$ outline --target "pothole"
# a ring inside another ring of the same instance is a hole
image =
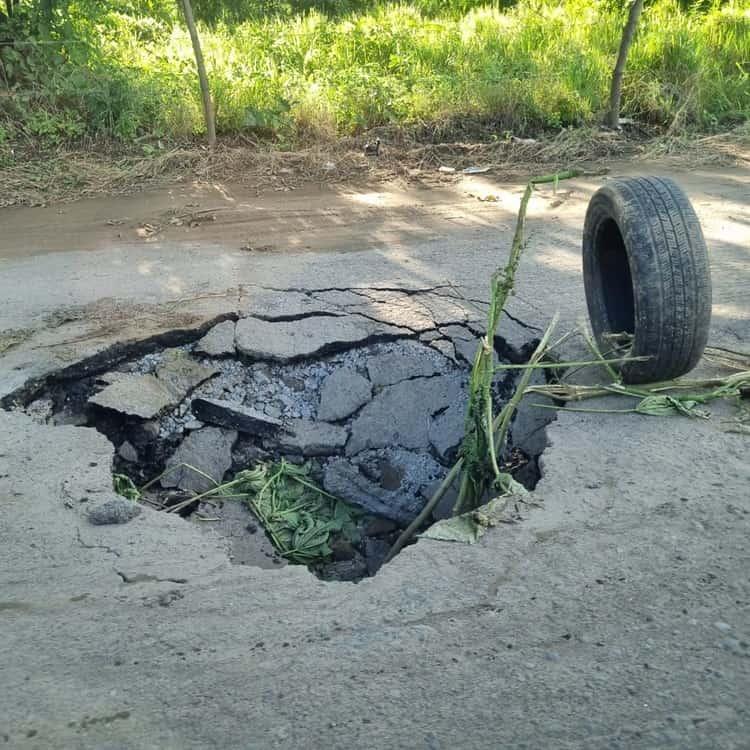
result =
[[[197,342],[144,354],[136,352],[112,369],[52,383],[24,409],[40,422],[94,427],[109,438],[116,448],[113,473],[127,477],[143,491],[139,501],[161,512],[177,512],[188,521],[225,536],[234,563],[272,568],[288,563],[267,535],[268,528],[241,497],[212,495],[193,500],[222,482],[259,467],[299,467],[301,486],[321,487],[326,520],[340,516],[334,498],[340,498],[351,513],[326,527],[325,555],[308,566],[320,578],[356,581],[376,573],[400,531],[415,518],[453,464],[464,432],[469,366],[478,337],[466,327],[454,325],[386,341],[365,341],[316,358],[275,361],[239,353],[235,347],[235,322],[223,321]],[[524,424],[513,432],[521,437],[503,453],[506,468],[530,489],[539,477],[537,458],[544,446],[539,440],[539,424],[521,415]],[[516,375],[510,370],[496,380],[493,395],[498,409],[513,391]],[[433,521],[449,517],[456,495],[449,492],[433,513]],[[291,505],[289,519],[308,512],[304,504]]]

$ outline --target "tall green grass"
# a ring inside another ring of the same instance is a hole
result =
[[[605,109],[611,72],[624,19],[619,5],[598,0],[521,0],[512,8],[461,1],[439,3],[424,0],[397,4],[373,3],[369,9],[333,15],[312,11],[202,27],[202,38],[221,133],[251,131],[287,142],[360,132],[376,125],[473,117],[493,121],[499,129],[521,134],[596,121]],[[143,134],[183,137],[203,132],[199,94],[189,37],[181,26],[142,17],[111,13],[95,21],[81,16],[74,20],[73,37],[64,65],[30,72],[16,80],[0,120],[0,139],[24,136],[50,141],[82,136],[130,139]],[[647,7],[626,74],[623,99],[625,113],[668,127],[677,115],[681,125],[707,130],[730,126],[750,115],[750,3],[733,0],[704,10],[683,8],[674,0],[657,0]]]

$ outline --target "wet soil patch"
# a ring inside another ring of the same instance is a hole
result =
[[[456,324],[410,336],[362,339],[348,320],[334,320],[338,338],[353,339],[331,347],[306,335],[298,349],[317,349],[314,356],[300,357],[293,348],[263,334],[264,350],[249,355],[251,332],[240,348],[240,323],[221,321],[198,341],[143,354],[136,351],[113,368],[51,383],[25,410],[41,422],[92,426],[107,436],[116,448],[113,473],[128,476],[138,488],[171,469],[142,493],[141,502],[163,512],[177,511],[187,520],[225,536],[234,563],[271,567],[287,564],[266,535],[263,525],[242,500],[212,496],[192,502],[192,498],[258,463],[285,461],[309,467],[311,481],[356,510],[357,538],[332,535],[329,557],[311,566],[316,574],[325,579],[356,580],[375,573],[400,531],[414,519],[454,462],[463,434],[469,364],[478,340],[475,332]],[[514,432],[520,437],[505,453],[506,466],[531,489],[539,476],[536,458],[544,446],[534,421],[524,417]],[[493,396],[499,409],[514,389],[518,371],[509,371],[497,379]],[[434,513],[434,520],[449,516],[452,503],[450,493]],[[508,346],[498,341],[499,356],[508,355]]]

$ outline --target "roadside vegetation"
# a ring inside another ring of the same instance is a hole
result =
[[[351,3],[205,2],[194,1],[220,134],[268,139],[285,148],[366,131],[376,126],[438,122],[445,131],[466,117],[491,123],[498,134],[526,135],[601,122],[606,112],[611,75],[628,7],[617,0],[522,0],[512,5],[467,0]],[[134,0],[119,3],[84,0],[8,0],[13,13],[0,18],[0,140],[5,162],[13,158],[8,144],[48,147],[84,142],[139,143],[146,152],[158,147],[158,140],[184,140],[203,133],[205,127],[191,41],[173,0]],[[647,124],[712,131],[727,129],[746,120],[750,109],[750,5],[737,0],[686,7],[672,0],[647,3],[624,76],[622,114]]]

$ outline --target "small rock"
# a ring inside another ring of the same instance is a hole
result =
[[[142,512],[141,506],[135,502],[122,497],[115,497],[92,509],[88,513],[88,519],[92,524],[97,525],[124,524],[136,517]]]
[[[230,356],[235,354],[235,321],[225,321],[213,327],[196,345],[195,350],[198,352],[217,357],[224,356]]]
[[[730,632],[732,628],[729,624],[725,622],[718,621],[713,624],[717,629],[724,633]]]
[[[230,401],[215,399],[196,398],[192,400],[191,409],[194,415],[203,422],[254,435],[267,435],[276,433],[283,425],[279,420],[257,410]]]
[[[340,451],[345,445],[349,435],[345,428],[324,422],[315,422],[295,419],[288,422],[284,429],[284,433],[279,436],[278,441],[279,448],[283,451],[302,454],[307,457],[332,455]]]
[[[184,428],[186,430],[191,431],[200,429],[204,426],[204,422],[196,419],[192,419],[185,423]]]
[[[138,453],[134,447],[129,441],[124,441],[118,450],[118,455],[124,460],[133,463],[139,462],[139,457]]]
[[[318,409],[318,419],[325,421],[336,421],[348,417],[370,400],[372,393],[372,384],[365,378],[349,368],[339,368],[327,377],[323,383],[321,389],[320,405]]]
[[[184,466],[169,473],[160,480],[162,487],[178,487],[183,490],[200,493],[208,490],[215,486],[213,482],[220,483],[232,463],[232,448],[237,438],[237,432],[220,429],[216,427],[206,427],[190,433],[166,462],[166,468],[184,464],[192,466],[211,477],[212,481]]]

